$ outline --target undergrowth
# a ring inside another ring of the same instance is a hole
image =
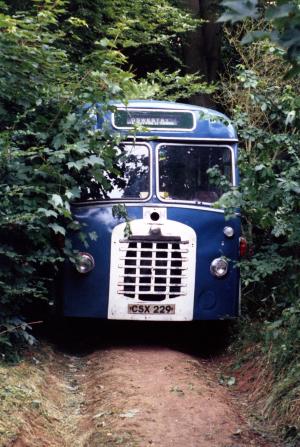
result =
[[[300,120],[300,93],[298,80],[294,78],[287,82],[283,77],[291,68],[283,58],[284,51],[268,41],[255,42],[248,46],[240,44],[242,37],[258,26],[263,29],[265,23],[250,20],[236,26],[234,35],[231,29],[225,29],[226,47],[230,54],[231,64],[234,68],[226,71],[221,82],[219,100],[236,123],[240,140],[240,154],[239,163],[241,182],[238,189],[224,194],[219,203],[229,210],[239,207],[243,218],[243,231],[250,245],[250,249],[245,259],[240,263],[243,286],[242,298],[244,319],[240,326],[239,341],[242,354],[258,356],[257,373],[261,374],[261,381],[256,382],[256,390],[264,402],[261,413],[281,434],[285,441],[295,445],[299,441],[300,423],[300,283],[300,147],[299,142]]]
[[[292,447],[298,447],[300,439],[300,364],[299,347],[295,346],[293,350],[287,346],[291,339],[291,335],[298,326],[298,321],[293,328],[289,323],[289,316],[279,328],[277,324],[276,333],[274,337],[274,324],[266,321],[262,323],[261,321],[247,318],[242,318],[236,326],[235,333],[232,338],[233,342],[230,347],[230,352],[234,354],[234,362],[231,366],[231,375],[236,376],[237,390],[243,391],[243,380],[243,375],[249,375],[250,386],[247,391],[251,405],[251,414],[255,416],[255,424],[260,429],[276,433],[282,440],[285,446]],[[284,357],[284,352],[289,354],[289,362]],[[297,338],[293,338],[295,345],[297,344]]]

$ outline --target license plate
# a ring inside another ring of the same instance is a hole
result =
[[[167,305],[142,304],[129,304],[128,307],[128,313],[131,314],[149,314],[153,315],[158,314],[175,314],[175,304]]]

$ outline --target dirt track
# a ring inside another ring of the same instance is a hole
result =
[[[220,361],[222,357],[212,347],[212,355],[188,352],[189,343],[178,346],[175,340],[181,338],[180,327],[174,332],[150,333],[146,340],[141,339],[139,332],[118,336],[106,343],[98,343],[93,339],[94,346],[85,353],[86,343],[78,333],[72,346],[81,344],[81,352],[54,352],[44,365],[45,379],[43,394],[45,399],[51,400],[53,408],[49,414],[51,424],[45,426],[42,416],[34,419],[29,413],[19,436],[11,445],[17,447],[102,447],[109,446],[142,447],[150,446],[157,447],[275,447],[275,444],[267,440],[252,429],[246,418],[246,401],[227,387],[220,384]],[[173,336],[175,343],[169,343]]]

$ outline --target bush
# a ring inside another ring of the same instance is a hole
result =
[[[189,95],[195,88],[207,90],[208,86],[196,75],[181,76],[179,71],[155,71],[152,76],[136,80],[128,67],[128,57],[141,56],[147,40],[147,53],[168,54],[171,59],[177,58],[177,52],[172,53],[172,41],[197,25],[198,21],[191,18],[184,12],[164,1],[159,7],[161,14],[157,16],[157,4],[152,0],[148,1],[149,8],[142,8],[139,0],[135,1],[128,6],[128,2],[119,2],[119,10],[107,0],[96,0],[92,8],[80,2],[33,0],[0,2],[0,43],[2,54],[0,69],[0,142],[1,146],[0,159],[1,191],[0,218],[0,345],[3,352],[12,342],[23,339],[32,341],[27,332],[28,326],[20,320],[25,306],[37,307],[37,302],[51,300],[55,292],[55,280],[59,267],[67,256],[74,261],[74,254],[69,241],[61,248],[57,241],[65,236],[68,230],[78,229],[78,223],[73,220],[70,205],[84,190],[97,182],[100,189],[104,192],[121,173],[116,170],[117,146],[122,136],[116,134],[112,135],[104,129],[96,132],[92,131],[92,108],[95,103],[102,103],[102,113],[112,108],[111,101],[118,100],[126,102],[128,98],[158,98],[162,95],[172,95],[172,99]],[[86,242],[96,236],[92,233],[86,236]],[[143,29],[139,21],[142,12]],[[158,65],[160,58],[152,58]],[[19,12],[22,7],[27,12]]]
[[[241,174],[241,183],[238,191],[232,191],[224,195],[220,203],[228,209],[232,209],[236,206],[240,207],[244,218],[243,229],[250,244],[249,256],[241,263],[243,283],[243,299],[244,314],[251,320],[261,320],[261,338],[263,349],[271,364],[274,374],[274,387],[266,408],[269,415],[277,415],[282,423],[293,420],[296,424],[296,413],[290,411],[295,402],[295,396],[299,393],[300,343],[299,295],[300,287],[299,263],[300,243],[300,143],[299,132],[300,116],[299,85],[296,79],[292,79],[288,82],[282,78],[289,72],[290,67],[282,58],[284,52],[269,42],[256,42],[249,46],[241,46],[240,38],[259,25],[250,21],[237,27],[234,37],[228,29],[226,33],[229,43],[233,65],[237,60],[236,70],[225,73],[222,83],[220,98],[227,107],[237,125],[241,144],[239,165]],[[259,26],[263,27],[265,23],[261,22]]]

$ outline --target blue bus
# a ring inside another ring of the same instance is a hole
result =
[[[170,102],[135,100],[125,104],[115,104],[113,109],[103,117],[98,113],[96,128],[108,127],[111,132],[119,132],[123,140],[119,147],[120,156],[118,160],[120,175],[110,182],[109,190],[86,193],[81,200],[73,204],[73,215],[87,233],[95,232],[98,239],[90,241],[87,249],[74,232],[73,245],[79,252],[77,264],[68,263],[65,267],[63,278],[63,316],[120,320],[159,321],[181,321],[226,319],[238,316],[240,311],[240,274],[236,264],[244,247],[238,213],[230,220],[225,219],[224,210],[213,206],[224,192],[221,184],[237,185],[238,179],[237,160],[238,142],[235,130],[226,116],[216,111],[201,107]],[[127,222],[113,211],[120,205],[126,209]]]

